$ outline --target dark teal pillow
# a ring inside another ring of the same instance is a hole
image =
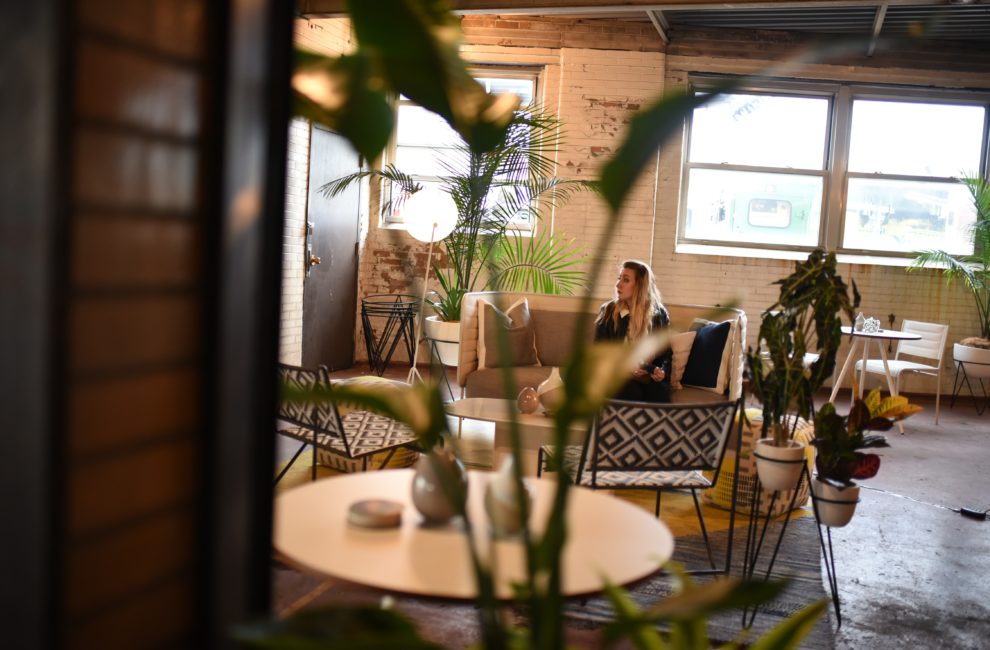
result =
[[[681,383],[686,386],[693,386],[710,390],[718,390],[718,380],[724,352],[731,326],[731,321],[725,321],[720,323],[711,323],[703,326],[696,330],[696,336],[692,346]]]

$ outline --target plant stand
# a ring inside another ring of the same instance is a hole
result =
[[[434,378],[434,381],[439,387],[441,380],[446,387],[447,392],[450,396],[452,402],[464,397],[464,388],[460,389],[459,396],[455,396],[454,390],[449,381],[446,371],[447,366],[443,363],[441,355],[438,348],[438,344],[457,344],[460,342],[441,339],[436,339],[426,336],[425,339],[430,345],[431,351],[430,362],[431,374]]]
[[[801,490],[802,482],[812,480],[806,463],[799,477],[793,493],[780,530],[775,541],[767,540],[767,534],[774,505],[781,491],[774,491],[769,503],[766,515],[759,515],[762,487],[758,475],[754,482],[743,563],[742,578],[753,580],[764,544],[773,544],[773,550],[766,565],[762,580],[769,580],[793,511],[797,495]],[[837,585],[837,577],[832,549],[831,528],[826,526],[826,535],[822,533],[818,517],[817,506],[813,500],[813,505],[822,553],[825,561],[830,592],[836,614],[838,626],[841,626],[841,616]],[[743,608],[742,623],[744,628],[752,627],[759,607]]]
[[[961,393],[964,383],[972,396],[978,416],[982,414],[990,404],[990,399],[983,381],[985,377],[990,376],[990,364],[956,359],[956,373],[954,379],[953,392],[950,401],[950,408],[954,407],[957,396]],[[975,392],[971,383],[970,372],[974,374],[971,378],[976,380],[981,388],[982,398]],[[970,365],[970,371],[966,369]]]
[[[415,296],[403,295],[373,294],[362,299],[361,315],[367,354],[371,368],[379,377],[384,373],[400,340],[404,342],[409,359],[413,359],[414,355],[413,341],[415,322],[419,303]],[[373,319],[380,324],[380,330],[376,332]]]
[[[840,602],[838,593],[837,580],[837,574],[835,566],[835,559],[831,534],[832,527],[819,523],[817,502],[813,499],[813,507],[815,514],[819,539],[826,570],[829,587],[837,622],[837,628],[841,628],[842,623]],[[822,528],[825,528],[825,535],[822,534]]]

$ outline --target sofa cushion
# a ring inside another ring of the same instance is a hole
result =
[[[502,365],[498,347],[500,338],[498,328],[503,327],[507,333],[509,359],[507,365],[512,366],[526,366],[539,365],[536,347],[536,334],[526,298],[521,298],[503,312],[494,305],[486,301],[480,301],[478,351],[479,369],[498,367]]]
[[[729,343],[732,321],[724,321],[720,323],[705,322],[697,329],[685,370],[681,381],[683,385],[696,387],[722,394],[727,388],[729,356],[731,347]]]
[[[563,366],[569,357],[572,350],[577,330],[577,325],[579,314],[574,312],[533,309],[532,315],[536,330],[536,342],[540,363],[545,366]],[[594,317],[587,318],[585,331],[580,334],[582,340],[589,343],[593,341],[594,335]]]
[[[677,334],[671,337],[670,344],[672,355],[670,386],[674,390],[678,390],[682,389],[682,379],[696,335],[696,331],[690,331]]]
[[[473,371],[468,377],[465,387],[465,397],[473,398],[480,397],[503,398],[507,397],[503,389],[503,370],[499,368],[491,368]],[[536,387],[550,376],[553,367],[545,366],[524,366],[513,368],[511,372],[514,377],[517,391],[525,387]],[[515,394],[510,398],[515,399]]]

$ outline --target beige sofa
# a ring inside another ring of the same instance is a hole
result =
[[[505,309],[521,297],[526,297],[534,326],[539,366],[516,366],[513,371],[518,386],[536,386],[550,375],[551,368],[565,363],[575,336],[578,314],[582,301],[579,297],[521,293],[476,292],[465,295],[462,306],[457,374],[457,384],[464,389],[466,397],[503,397],[501,368],[478,368],[479,301],[484,300]],[[694,403],[739,398],[742,388],[746,334],[746,315],[742,310],[693,305],[665,304],[671,318],[671,326],[677,331],[687,331],[695,317],[715,321],[734,321],[725,344],[729,347],[727,392],[720,394],[699,388],[686,387],[672,392],[672,401],[676,403]],[[594,316],[605,299],[592,299],[586,308],[591,316],[580,337],[589,343],[593,341]]]

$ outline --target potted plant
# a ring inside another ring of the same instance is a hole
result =
[[[968,255],[955,255],[943,250],[928,250],[917,253],[908,271],[931,266],[939,267],[948,283],[961,280],[970,291],[976,305],[980,331],[980,336],[966,338],[953,344],[953,356],[956,361],[969,362],[967,372],[970,377],[990,377],[990,182],[983,178],[975,177],[966,177],[959,180],[968,187],[976,213],[976,219],[970,230],[973,253]]]
[[[795,272],[775,283],[781,285],[779,299],[762,314],[759,335],[759,350],[748,349],[747,356],[751,387],[763,410],[762,439],[757,442],[754,454],[757,462],[757,472],[764,487],[771,490],[795,489],[804,461],[804,445],[792,439],[799,418],[810,419],[814,409],[813,395],[833,373],[838,349],[841,343],[841,315],[845,314],[851,322],[860,298],[853,282],[853,299],[849,298],[847,286],[837,272],[835,255],[816,248],[804,262],[795,263]],[[806,359],[813,342],[817,342],[817,358],[807,364]]]
[[[880,389],[876,388],[863,400],[856,399],[848,415],[840,416],[830,402],[824,405],[815,416],[815,438],[812,442],[817,451],[815,460],[816,476],[812,483],[811,489],[816,515],[820,523],[833,527],[845,526],[854,514],[859,498],[859,487],[852,479],[862,480],[874,477],[880,468],[880,456],[860,451],[868,448],[889,447],[884,435],[866,433],[866,431],[888,431],[894,423],[921,410],[920,406],[910,404],[907,398],[900,396],[881,399]]]
[[[535,291],[546,293],[571,294],[585,284],[585,271],[575,268],[582,260],[582,251],[563,235],[542,232],[530,237],[512,237],[521,218],[537,224],[543,212],[565,202],[574,192],[594,188],[592,183],[553,177],[555,162],[551,157],[561,140],[561,126],[557,117],[532,106],[514,112],[504,139],[487,151],[475,151],[463,140],[451,150],[437,154],[440,167],[447,172],[435,181],[456,205],[457,219],[453,232],[440,242],[444,263],[431,263],[438,288],[427,301],[436,313],[423,323],[428,337],[441,341],[458,341],[461,302],[465,293],[484,289]],[[390,164],[382,169],[363,171],[330,181],[319,189],[332,198],[363,177],[374,177],[385,181],[383,210],[400,209],[405,200],[423,188],[420,182]],[[445,365],[457,365],[457,344],[439,344],[441,360]]]

